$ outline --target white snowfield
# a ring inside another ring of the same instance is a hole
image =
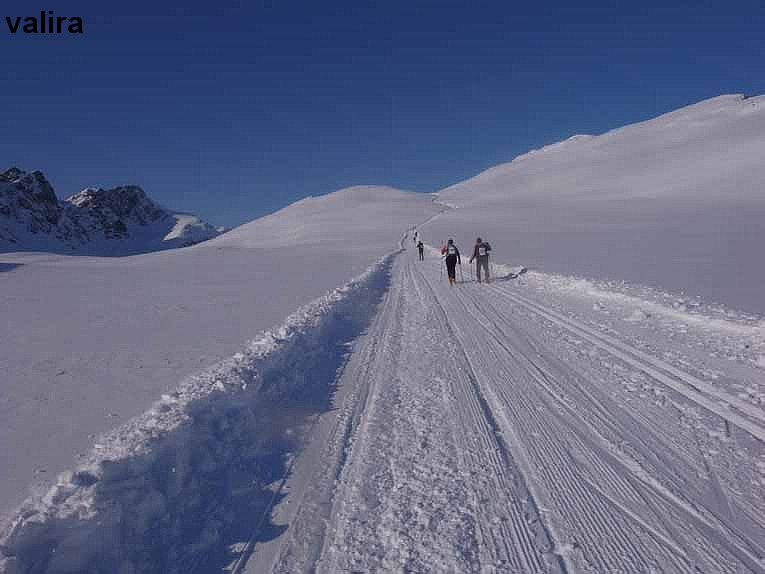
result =
[[[562,159],[567,152],[622,132],[579,138],[518,159],[492,186],[441,192],[437,198],[366,186],[310,199],[190,249],[119,259],[19,254],[0,257],[0,296],[8,330],[0,341],[2,451],[15,463],[1,470],[6,520],[0,539],[0,571],[11,574],[392,572],[497,573],[764,573],[765,558],[765,321],[751,300],[753,273],[728,277],[726,306],[668,289],[669,281],[613,281],[621,241],[641,239],[651,226],[587,227],[615,246],[577,268],[587,279],[546,271],[555,265],[517,275],[517,263],[537,263],[512,236],[533,244],[534,236],[501,225],[503,214],[513,218],[526,198],[542,212],[555,203],[504,185],[518,172],[541,186],[556,170],[540,158]],[[729,144],[746,155],[761,126],[759,112],[736,107],[762,100],[723,97],[663,118],[688,136],[687,146],[665,143],[650,122],[622,130],[649,130],[643,155],[630,148],[623,165],[652,153],[651,138],[682,164],[685,151],[697,159],[702,134],[732,133]],[[477,284],[467,260],[477,233],[492,241],[492,283]],[[452,234],[464,252],[455,287],[447,284],[437,244]],[[761,167],[731,156],[745,180],[755,184]],[[744,229],[760,198],[752,190],[741,192],[751,210],[735,214]],[[418,261],[410,233],[416,226],[427,245],[425,261]],[[672,261],[672,250],[652,246],[656,270]],[[729,179],[715,143],[706,161]],[[559,216],[560,240],[583,241]],[[25,485],[36,480],[38,488],[15,512]],[[616,147],[605,145],[604,163],[615,161]],[[653,220],[656,229],[671,235],[666,220]],[[716,253],[707,241],[697,261]],[[539,254],[554,252],[552,244],[541,243]],[[691,269],[691,252],[683,252],[685,270]],[[267,327],[244,348],[238,343]],[[738,110],[752,121],[738,123]]]
[[[553,272],[648,285],[672,292],[693,294],[736,308],[765,314],[765,265],[761,265],[765,231],[765,96],[749,97],[730,95],[708,100],[641,123],[629,125],[598,136],[579,136],[526,154],[437,193],[440,201],[458,207],[424,230],[437,241],[451,237],[466,251],[480,234],[500,253],[528,267]]]
[[[330,212],[349,202],[344,228],[348,238],[343,244],[323,240],[335,231],[316,232],[305,244],[279,245],[267,242],[274,229],[260,230],[270,219],[278,219],[285,233],[303,226],[303,214],[291,217],[288,210],[248,225],[247,235],[238,230],[211,241],[187,248],[120,258],[74,257],[49,254],[14,253],[0,256],[0,454],[14,462],[0,469],[0,516],[7,514],[27,496],[30,483],[36,490],[45,489],[91,447],[96,436],[138,415],[186,377],[240,351],[248,339],[282,321],[299,306],[337,287],[364,270],[376,259],[396,248],[402,229],[439,211],[428,196],[381,188],[344,190],[310,201]],[[381,210],[391,212],[395,217],[380,217]],[[359,194],[373,201],[359,203]]]
[[[421,222],[425,218],[420,216],[426,209],[435,214],[442,209],[432,204],[433,196],[408,192],[389,187],[373,186],[356,186],[325,196],[304,198],[275,213],[239,227],[211,241],[208,245],[222,246],[239,248],[246,247],[271,248],[300,247],[310,248],[316,246],[337,248],[339,254],[376,249],[383,243],[390,245],[397,241],[402,229]]]
[[[64,474],[48,494],[28,500],[4,543],[7,572],[237,572],[720,572],[765,572],[765,370],[752,358],[765,351],[763,322],[710,316],[705,308],[684,311],[650,300],[654,313],[640,311],[631,295],[603,296],[537,272],[478,285],[466,268],[453,288],[443,280],[440,257],[431,250],[421,263],[411,250],[385,259],[349,284],[294,313],[283,326],[254,340],[246,351],[190,379],[156,403],[149,412],[105,435],[75,472]]]

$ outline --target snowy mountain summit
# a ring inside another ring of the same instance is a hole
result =
[[[31,251],[36,250],[111,255],[121,255],[187,246],[218,236],[220,231],[193,215],[167,210],[151,200],[139,186],[132,185],[115,187],[111,189],[87,188],[62,201],[58,200],[52,186],[41,171],[27,172],[14,167],[0,173],[0,251]]]

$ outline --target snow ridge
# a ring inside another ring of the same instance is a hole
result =
[[[0,539],[0,571],[16,574],[67,572],[160,573],[207,571],[231,558],[214,554],[226,545],[227,537],[246,538],[255,515],[266,513],[274,498],[267,484],[279,479],[302,426],[309,417],[330,406],[334,382],[347,354],[347,345],[365,329],[390,281],[390,270],[394,254],[388,254],[348,283],[298,309],[279,326],[250,341],[246,350],[184,381],[175,391],[162,397],[150,410],[101,437],[83,463],[76,470],[63,473],[50,491],[31,496],[8,522]]]

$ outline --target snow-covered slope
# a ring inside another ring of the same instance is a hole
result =
[[[124,255],[187,246],[219,235],[217,230],[194,215],[170,211],[153,202],[139,186],[122,186],[106,190],[98,188],[87,188],[62,201],[58,200],[51,185],[40,171],[25,172],[14,167],[0,173],[0,252],[25,251],[38,251],[106,255]]]
[[[440,198],[365,186],[305,200],[213,240],[184,249],[114,259],[21,253],[0,256],[0,451],[10,461],[0,474],[0,573],[124,572],[128,573],[409,571],[558,573],[569,572],[764,572],[765,508],[761,494],[765,479],[765,324],[762,317],[623,282],[622,278],[711,294],[735,307],[754,307],[762,231],[758,150],[762,150],[762,98],[724,97],[599,137],[580,136],[519,158],[440,194]],[[411,252],[397,255],[402,232],[415,224],[427,243],[454,235],[467,253],[477,233],[492,241],[495,259],[618,279],[618,283],[536,272],[476,285],[463,261],[458,285],[445,284],[441,257],[431,248],[422,262]],[[35,220],[44,227],[50,195],[40,181],[31,184],[41,202]],[[722,257],[733,241],[749,248]],[[36,492],[15,513],[30,484]]]
[[[453,235],[464,250],[469,250],[478,235],[491,241],[497,261],[520,263],[545,270],[602,279],[623,280],[701,296],[749,311],[765,312],[762,288],[765,283],[765,266],[760,264],[765,232],[765,96],[747,98],[734,95],[707,100],[648,121],[620,128],[598,136],[578,136],[524,155],[439,192],[441,201],[459,207],[435,222],[430,233],[440,239]]]
[[[487,285],[465,280],[451,286],[444,281],[440,254],[429,249],[423,262],[412,251],[383,259],[352,281],[294,312],[281,326],[258,337],[244,350],[161,397],[148,412],[103,436],[74,472],[64,473],[46,495],[27,500],[2,548],[11,574],[86,572],[196,573],[477,572],[551,574],[620,572],[666,574],[763,572],[765,456],[765,381],[751,351],[765,351],[762,323],[672,309],[656,302],[638,319],[640,300],[626,295],[605,297],[535,272]]]
[[[402,222],[418,223],[422,221],[412,217],[414,210],[419,211],[423,204],[427,205],[432,202],[432,196],[418,195],[388,187],[374,186],[356,186],[318,197],[307,197],[275,213],[237,228],[210,243],[216,246],[275,248],[286,246],[302,246],[335,244],[345,252],[367,249],[372,245],[390,241],[392,230],[403,231]]]
[[[277,235],[297,239],[277,241],[266,219],[251,223],[221,237],[188,248],[117,258],[102,258],[30,253],[0,254],[0,452],[14,461],[0,470],[0,516],[24,499],[29,484],[44,488],[61,471],[74,465],[76,454],[89,450],[94,437],[144,411],[165,392],[170,392],[186,377],[241,350],[248,339],[282,321],[299,306],[339,286],[352,277],[363,273],[376,259],[396,249],[404,230],[438,212],[430,196],[381,188],[366,188],[361,202],[357,191],[341,191],[290,206],[267,220],[279,219]],[[316,218],[337,221],[339,225],[312,229],[308,245],[300,238],[305,222],[304,205],[313,204]],[[386,210],[397,217],[383,216]]]

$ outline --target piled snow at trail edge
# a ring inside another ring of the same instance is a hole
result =
[[[313,386],[321,385],[328,403],[336,373],[343,363],[348,344],[365,330],[390,282],[390,266],[396,253],[390,253],[344,285],[298,309],[279,326],[250,341],[246,350],[184,381],[173,393],[163,396],[150,410],[102,436],[78,469],[61,474],[56,485],[45,493],[31,496],[5,525],[0,540],[0,571],[16,574],[76,572],[105,573],[191,572],[199,565],[205,555],[221,545],[221,533],[230,525],[242,501],[236,499],[237,479],[247,476],[247,498],[267,497],[267,485],[275,478],[268,471],[269,456],[286,457],[275,445],[300,424],[293,415],[305,406],[296,402],[316,403]],[[278,408],[292,405],[292,419]]]

